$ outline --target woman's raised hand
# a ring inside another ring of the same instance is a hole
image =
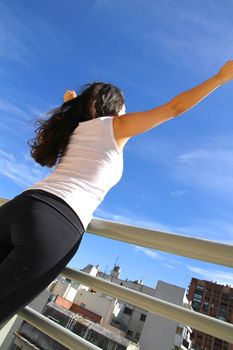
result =
[[[230,60],[225,63],[216,75],[218,79],[219,79],[221,83],[225,83],[231,80],[233,80],[233,60]]]
[[[75,98],[76,96],[77,98],[77,95],[75,91],[73,90],[66,90],[66,92],[64,94],[64,102],[67,102]]]

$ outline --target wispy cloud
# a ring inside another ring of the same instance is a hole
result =
[[[226,285],[226,284],[231,285],[233,286],[233,273],[229,272],[225,272],[220,270],[214,270],[216,271],[201,268],[192,266],[188,265],[190,266],[187,266],[188,270],[194,273],[204,279],[210,281],[215,282]]]
[[[185,153],[178,143],[165,140],[164,141],[154,140],[150,138],[145,142],[138,142],[132,151],[144,160],[153,164],[159,164],[169,169],[170,178],[180,183],[187,188],[193,188],[197,187],[206,192],[207,191],[212,195],[225,196],[232,196],[233,192],[233,148],[232,135],[221,135],[220,137],[212,138],[206,138],[202,142],[201,146],[190,145],[188,150]],[[175,192],[174,190],[173,195],[184,194],[188,192]],[[131,152],[131,147],[128,147],[129,152]]]
[[[127,150],[133,158],[140,162],[142,161],[152,169],[159,169],[166,175],[168,183],[175,187],[180,187],[185,189],[169,192],[174,198],[180,195],[185,196],[191,201],[199,199],[203,207],[208,206],[205,213],[196,215],[191,218],[183,225],[175,225],[171,224],[164,230],[195,236],[232,243],[233,241],[233,222],[231,212],[231,208],[233,204],[233,146],[232,135],[227,133],[213,137],[206,136],[204,139],[199,138],[188,141],[184,152],[183,142],[181,143],[171,139],[167,140],[160,137],[149,137],[142,141],[135,140],[133,144],[129,144]],[[209,205],[212,201],[211,210],[213,214],[211,217]],[[203,200],[206,201],[204,205]]]
[[[14,155],[13,153],[9,153],[2,150],[0,150],[0,174],[12,180],[21,187],[26,187],[31,185],[35,182],[40,180],[43,177],[44,173],[39,167],[39,165],[33,163],[29,156],[25,155]]]
[[[136,253],[141,252],[143,253],[150,258],[155,259],[160,259],[160,257],[159,253],[158,253],[151,249],[145,248],[139,246],[135,246],[135,251]]]
[[[5,91],[1,91],[0,106],[0,112],[1,116],[0,121],[0,125],[2,136],[2,143],[5,136],[7,136],[9,141],[9,136],[14,136],[10,138],[10,140],[12,145],[17,143],[17,149],[20,144],[22,145],[26,145],[28,139],[33,137],[35,127],[34,123],[36,119],[43,117],[49,109],[45,110],[37,106],[42,104],[41,100],[32,95],[27,99],[30,100],[35,99],[35,105],[29,103],[25,101],[26,97],[20,92],[16,89],[12,88],[10,92]]]
[[[184,190],[174,190],[176,191],[172,191],[170,194],[171,196],[178,197],[182,196],[188,193],[188,191]]]
[[[104,219],[112,221],[124,223],[141,227],[154,229],[155,230],[160,230],[166,232],[174,232],[174,233],[188,236],[204,238],[226,243],[227,241],[229,244],[233,243],[233,221],[231,217],[226,219],[222,218],[223,219],[210,218],[212,219],[203,218],[199,218],[193,219],[190,225],[183,225],[166,224],[162,222],[154,220],[150,218],[136,213],[132,210],[130,210],[122,205],[121,207],[108,208],[107,209],[103,203],[95,212],[95,216]]]
[[[24,109],[15,103],[13,103],[8,100],[2,99],[1,97],[0,102],[0,111],[6,114],[11,116],[13,115],[17,115],[19,121],[19,123],[21,119],[19,118],[25,118],[29,115],[23,110]]]
[[[41,57],[45,57],[53,60],[58,57],[57,54],[63,54],[64,48],[68,54],[72,51],[72,48],[70,36],[66,34],[58,27],[54,27],[50,22],[45,20],[41,17],[34,15],[33,18],[24,17],[24,21],[20,21],[14,12],[6,4],[0,3],[0,56],[26,65],[27,66],[33,63],[28,57],[39,55]],[[40,37],[40,41],[44,45],[38,45],[38,37]]]
[[[198,149],[181,154],[177,159],[176,167],[174,175],[177,179],[180,179],[184,182],[188,182],[202,187],[202,189],[207,189],[215,193],[233,195],[233,148],[225,149],[220,146],[217,148],[213,146],[213,148],[202,149]]]
[[[9,135],[11,134],[18,135],[19,138],[23,133],[29,129],[28,126],[29,122],[27,120],[29,119],[30,113],[30,108],[31,107],[27,106],[20,105],[20,103],[15,101],[13,102],[10,100],[1,98],[0,101],[0,107],[1,119],[0,121],[1,131],[3,131],[7,129],[7,134]]]
[[[155,229],[169,232],[171,228],[171,227],[167,225],[155,220],[151,220],[151,219],[142,215],[138,215],[134,212],[133,211],[123,207],[124,206],[118,207],[117,207],[111,210],[109,209],[104,209],[104,205],[101,205],[95,212],[95,216],[103,219],[115,221],[127,224],[129,224],[142,227],[153,228]]]
[[[150,7],[150,11],[148,15],[148,23],[151,16],[159,12],[158,20],[162,21],[159,32],[149,31],[145,34],[145,39],[153,46],[160,41],[160,45],[163,46],[163,53],[176,54],[176,61],[181,62],[193,67],[198,65],[198,71],[209,68],[209,67],[232,57],[233,53],[232,43],[233,31],[230,14],[233,6],[228,2],[227,6],[221,3],[221,6],[212,1],[207,1],[201,11],[197,4],[193,2],[182,1],[176,2],[165,2],[161,0],[154,3],[149,1],[147,9]]]
[[[167,264],[164,264],[162,265],[170,269],[176,268],[175,267],[175,266]]]

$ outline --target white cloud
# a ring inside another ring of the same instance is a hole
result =
[[[144,38],[153,46],[159,42],[166,54],[175,55],[177,64],[178,61],[193,67],[195,66],[198,71],[207,69],[219,62],[223,63],[226,59],[230,59],[233,55],[232,41],[233,39],[233,30],[231,22],[232,3],[225,6],[221,3],[209,2],[202,7],[201,12],[198,5],[194,2],[181,1],[172,2],[156,1],[156,3],[151,2],[147,5],[150,6],[150,12],[148,12],[148,23],[150,20],[150,16],[154,15],[155,11],[160,13],[160,17],[163,21],[158,32],[151,31],[147,31]]]
[[[232,285],[233,287],[233,273],[219,270],[215,270],[215,271],[210,270],[192,266],[188,265],[190,266],[187,266],[188,270],[205,279],[206,280],[219,283],[220,284],[227,285],[225,284]]]
[[[134,3],[133,8],[136,13],[140,13],[141,23],[141,30],[135,36],[135,29],[138,24],[138,16],[129,17],[127,13],[132,12],[132,6],[130,2],[125,2],[124,6],[119,6],[118,1],[94,1],[92,10],[96,11],[96,17],[103,17],[111,19],[111,22],[121,21],[121,25],[118,28],[117,34],[123,36],[125,41],[132,47],[139,52],[142,50],[149,58],[153,57],[157,57],[170,65],[172,56],[172,66],[182,66],[182,68],[189,67],[192,74],[198,75],[201,71],[201,74],[218,69],[227,59],[231,59],[233,55],[232,41],[233,35],[233,31],[231,21],[232,5],[224,6],[222,4],[211,1],[200,7],[196,2],[178,1],[166,1],[160,0],[154,1],[146,0],[148,1],[139,0]],[[135,59],[135,55],[129,53],[125,58],[131,67],[139,67],[140,75],[144,77],[153,76],[150,65],[141,60],[139,65]],[[177,81],[183,81],[183,76],[178,77],[179,72],[176,77]],[[145,92],[146,85],[142,88]],[[171,73],[171,68],[167,70]],[[151,89],[147,89],[149,94]]]
[[[41,17],[34,15],[33,18],[25,17],[24,21],[20,21],[17,16],[10,8],[10,6],[7,6],[1,2],[0,7],[0,56],[8,59],[9,60],[13,60],[28,66],[34,62],[28,58],[37,55],[41,57],[45,57],[52,60],[56,59],[58,54],[61,55],[66,50],[67,55],[63,57],[68,58],[72,51],[72,45],[70,36],[61,31],[59,27],[55,27],[48,21]],[[40,41],[43,45],[38,44],[38,37]]]
[[[120,207],[116,207],[111,210],[106,208],[104,204],[100,204],[102,205],[95,211],[95,217],[136,226],[167,232],[200,238],[209,239],[226,243],[233,244],[233,221],[231,217],[227,219],[220,219],[212,218],[210,219],[202,218],[193,219],[191,224],[182,226],[181,225],[167,224],[137,214],[131,210],[122,206]]]
[[[188,191],[184,190],[176,190],[174,191],[173,191],[169,194],[172,196],[179,197],[184,195],[188,193]]]
[[[159,253],[158,253],[151,249],[145,248],[139,246],[135,246],[135,252],[138,253],[136,252],[141,252],[143,253],[150,258],[155,259],[160,259],[160,257]]]
[[[162,265],[170,269],[176,268],[175,267],[175,266],[167,264],[164,264]]]
[[[206,209],[207,215],[203,215],[193,216],[189,223],[177,225],[171,224],[164,228],[165,231],[181,233],[187,235],[206,238],[231,243],[233,242],[233,223],[231,209],[233,202],[233,146],[232,135],[224,134],[213,137],[206,136],[204,140],[200,138],[188,141],[185,153],[184,150],[184,143],[163,139],[157,135],[157,138],[148,136],[145,140],[141,141],[135,140],[128,146],[127,150],[132,157],[142,158],[145,167],[147,166],[153,170],[158,168],[168,177],[167,182],[175,187],[179,186],[185,190],[176,190],[169,193],[175,197],[181,195],[183,196],[189,194],[189,201],[196,201],[198,196],[200,201],[205,200],[204,206],[209,205]],[[212,202],[211,211],[213,216],[210,217],[209,203]],[[137,163],[142,160],[136,159]]]
[[[161,165],[168,169],[166,172],[172,179],[189,189],[198,188],[203,192],[207,192],[211,195],[217,195],[225,198],[226,196],[232,198],[233,190],[233,148],[232,135],[225,134],[214,138],[207,137],[201,141],[201,145],[197,147],[195,144],[190,145],[185,153],[179,144],[171,141],[157,139],[156,141],[150,138],[143,142],[135,142],[135,146],[128,147],[128,151],[135,154],[140,157],[145,161],[149,162],[155,165]],[[174,191],[173,194],[178,196],[179,192]]]
[[[35,182],[40,180],[44,176],[44,172],[40,169],[38,165],[33,163],[33,161],[26,155],[21,156],[23,157],[17,156],[17,157],[12,153],[8,153],[0,149],[0,174],[12,180],[21,187],[26,187],[31,185]]]
[[[25,122],[24,121],[27,117],[28,119],[28,112],[21,106],[20,108],[19,105],[16,103],[12,103],[11,101],[4,99],[1,98],[0,101],[0,107],[1,115],[9,117],[7,119],[8,122],[13,119],[19,123]]]
[[[220,146],[217,148],[213,146],[213,148],[203,149],[198,149],[181,154],[177,159],[174,174],[175,177],[185,183],[190,183],[198,186],[218,194],[231,195],[233,194],[233,148],[225,149]]]
[[[30,96],[25,96],[13,87],[10,91],[2,91],[1,94],[7,97],[0,97],[0,112],[1,116],[0,121],[0,125],[2,137],[2,143],[4,144],[10,140],[12,146],[19,148],[19,145],[26,146],[28,139],[32,139],[34,135],[35,125],[35,121],[45,115],[49,109],[48,107],[47,111],[40,109],[25,101],[26,97],[29,101],[35,100],[36,105],[42,103],[37,97],[30,94]]]
[[[155,229],[163,231],[170,232],[171,228],[171,227],[155,220],[150,220],[152,219],[137,214],[131,210],[127,209],[129,208],[124,208],[123,206],[112,209],[112,211],[107,209],[104,209],[104,205],[103,204],[98,208],[96,209],[95,213],[95,217],[98,217],[103,219],[110,220],[122,223],[129,224],[141,227]]]

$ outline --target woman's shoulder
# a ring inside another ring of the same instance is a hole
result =
[[[108,119],[112,119],[115,117],[113,116],[104,116],[96,118],[95,118],[84,121],[79,123],[79,125],[86,125],[90,123],[97,123],[101,121],[103,121]]]

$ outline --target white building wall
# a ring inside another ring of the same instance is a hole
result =
[[[68,289],[67,287],[67,289],[63,296],[64,298],[71,302],[74,302],[75,298],[77,294],[77,287],[75,288],[70,285]]]
[[[59,280],[49,286],[49,288],[50,292],[55,295],[59,295],[59,296],[63,297],[66,292],[69,287],[70,289],[71,282],[65,281],[67,280],[61,281],[63,280]]]
[[[147,311],[144,310],[131,305],[123,302],[122,301],[119,303],[120,307],[120,311],[117,317],[117,319],[121,321],[121,322],[125,327],[125,331],[127,332],[128,330],[133,331],[133,335],[129,338],[136,341],[136,337],[135,337],[137,333],[141,334],[142,329],[144,325],[144,321],[140,320],[142,314],[147,316]],[[130,315],[124,313],[125,307],[126,307],[132,310],[132,314]]]
[[[121,310],[120,305],[117,301],[117,299],[113,310],[113,316],[116,317],[118,316]]]
[[[177,326],[177,322],[173,321],[167,319],[152,313],[148,313],[140,338],[139,342],[141,350],[153,350],[157,349],[162,350],[168,350],[172,349],[174,342],[174,338],[176,331]],[[155,292],[155,297],[178,305],[182,306],[185,289],[172,285],[166,283],[161,281],[158,281]]]
[[[85,304],[85,308],[101,316],[107,321],[111,320],[113,316],[113,312],[115,307],[116,301],[116,299],[111,300],[111,301],[98,295],[99,294],[94,294],[84,290],[79,290],[74,300],[74,303],[78,305],[83,306],[80,304]]]
[[[144,321],[140,320],[142,314],[145,315],[147,315],[147,312],[143,310],[138,308],[134,308],[134,310],[131,318],[128,324],[128,330],[129,330],[133,331],[133,335],[132,335],[131,339],[138,340],[136,337],[137,334],[141,335],[141,333],[145,323]]]
[[[74,302],[75,297],[78,291],[78,290],[82,289],[83,290],[88,290],[90,289],[89,286],[86,286],[79,283],[75,281],[69,281],[69,280],[65,278],[61,278],[57,280],[52,282],[49,286],[48,289],[53,295],[58,295],[70,301],[70,302]]]
[[[90,264],[88,265],[84,268],[83,267],[82,271],[87,273],[94,277],[97,276],[97,275],[99,271],[99,265],[95,266]]]
[[[191,328],[182,324],[180,324],[178,325],[179,329],[179,334],[176,333],[174,339],[174,345],[175,345],[180,348],[183,349],[187,350],[187,347],[183,345],[183,339],[185,339],[189,345],[188,344],[188,349],[191,349],[192,342],[191,339],[191,335],[192,331]],[[180,332],[181,330],[182,328],[182,333]]]
[[[154,296],[155,289],[141,284],[126,280],[123,280],[119,278],[116,278],[112,276],[99,271],[97,275],[97,277],[99,277],[103,279],[111,282],[115,284],[125,286],[123,287],[129,288],[133,290],[141,292],[148,295]]]

